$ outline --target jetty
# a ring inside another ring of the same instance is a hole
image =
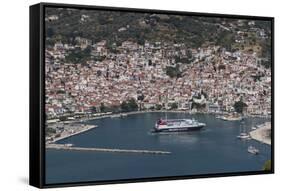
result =
[[[102,152],[108,152],[125,153],[131,153],[148,154],[170,154],[172,153],[167,151],[149,150],[142,150],[124,149],[115,149],[103,148],[85,147],[77,147],[73,146],[70,144],[47,144],[46,147],[48,149],[66,150],[79,151],[85,151]]]
[[[57,142],[58,141],[71,137],[76,135],[81,134],[97,127],[97,125],[81,125],[83,126],[76,127],[75,130],[68,130],[66,127],[66,130],[58,137],[53,138],[52,141],[48,141],[47,144],[52,144]]]
[[[270,145],[271,145],[271,135],[270,137],[271,129],[271,124],[270,122],[266,122],[266,123],[259,125],[258,128],[250,132],[250,134],[251,138],[260,142],[263,143]]]

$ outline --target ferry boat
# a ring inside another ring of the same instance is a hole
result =
[[[193,119],[168,119],[162,120],[164,119],[159,119],[156,123],[154,129],[157,132],[173,132],[190,131],[194,131],[199,130],[205,126],[207,125],[204,123],[198,122],[197,120]]]

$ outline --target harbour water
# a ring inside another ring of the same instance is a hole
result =
[[[199,121],[208,124],[201,131],[181,133],[152,133],[151,131],[157,119],[166,117],[164,113],[144,113],[140,114],[130,115],[123,118],[107,118],[88,121],[84,123],[98,126],[98,127],[81,134],[64,139],[57,142],[64,144],[71,143],[78,147],[92,147],[126,149],[153,150],[160,150],[172,152],[170,155],[154,155],[134,153],[116,153],[102,152],[80,151],[58,150],[46,149],[46,184],[57,183],[128,179],[154,177],[191,175],[201,174],[254,171],[262,170],[263,164],[271,157],[271,149],[269,145],[263,144],[253,140],[240,140],[236,137],[243,130],[250,130],[252,126],[268,121],[270,119],[254,118],[248,118],[242,121],[225,121],[216,119],[214,115],[204,114],[167,113],[168,118],[194,118]],[[247,147],[252,145],[260,150],[260,155],[253,155],[247,152]]]

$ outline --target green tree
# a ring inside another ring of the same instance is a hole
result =
[[[68,120],[68,117],[66,116],[61,116],[59,117],[60,121],[64,121]]]
[[[104,112],[106,112],[107,108],[104,104],[105,103],[101,103],[100,107],[100,111],[103,113]]]
[[[235,102],[233,108],[234,106],[235,111],[238,113],[243,113],[244,108],[247,107],[247,104],[242,101],[242,99],[240,99],[240,100]]]
[[[225,48],[230,51],[233,43],[235,42],[235,35],[232,33],[228,31],[225,31],[220,34],[220,38],[217,39],[217,44]]]
[[[144,95],[142,94],[140,95],[139,95],[137,99],[141,101],[145,100],[144,99]]]
[[[78,63],[84,63],[91,58],[91,47],[89,46],[87,47],[83,50],[79,48],[77,48],[74,50],[70,51],[68,55],[67,55],[65,59],[67,61],[65,62]]]
[[[56,133],[56,130],[52,128],[46,128],[46,135],[49,136],[50,136]]]
[[[135,99],[132,98],[127,101],[123,101],[121,104],[121,109],[123,112],[136,111],[138,109],[138,105]]]
[[[89,109],[92,110],[90,111],[94,113],[98,111],[97,110],[95,106],[93,106]]]
[[[189,60],[193,58],[192,52],[193,51],[189,50],[187,52],[187,57]]]
[[[177,109],[178,108],[178,104],[176,103],[172,103],[171,105],[171,109]]]
[[[158,104],[157,104],[155,108],[157,110],[161,110],[162,109],[162,105]]]
[[[116,105],[109,107],[109,109],[108,110],[114,113],[120,112],[120,106]]]
[[[263,170],[268,171],[272,170],[271,169],[271,160],[267,160],[264,165],[263,168]]]
[[[182,74],[179,68],[179,65],[176,65],[176,67],[168,66],[166,68],[166,74],[170,77],[172,78],[177,77],[177,78],[181,77],[181,73]]]
[[[128,105],[126,101],[123,101],[121,104],[121,109],[124,113],[125,112],[129,111],[129,109]]]
[[[133,98],[131,98],[128,102],[128,106],[130,111],[134,111],[138,109],[138,105],[135,99]]]

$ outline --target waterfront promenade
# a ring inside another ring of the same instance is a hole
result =
[[[112,113],[106,114],[106,113],[99,116],[90,116],[80,117],[82,118],[66,121],[63,122],[65,123],[81,122],[84,121],[100,119],[109,118],[125,117],[131,115],[147,113],[180,113],[195,114],[190,111],[176,110],[144,110],[140,111],[134,111],[128,112],[116,113]],[[220,114],[222,113],[218,113],[216,114]],[[197,113],[199,113],[198,111]]]
[[[142,110],[140,111],[136,111],[117,113],[110,113],[112,112],[106,113],[102,113],[98,115],[94,115],[92,114],[87,116],[83,116],[78,118],[75,118],[75,116],[73,116],[75,119],[63,121],[63,123],[68,123],[81,122],[91,120],[101,119],[108,118],[112,118],[125,117],[131,115],[146,113],[177,113],[196,114],[211,114],[220,115],[227,114],[227,112],[215,112],[217,113],[209,112],[195,112],[184,110]],[[243,117],[252,117],[265,118],[269,118],[272,116],[268,115],[246,115]]]

